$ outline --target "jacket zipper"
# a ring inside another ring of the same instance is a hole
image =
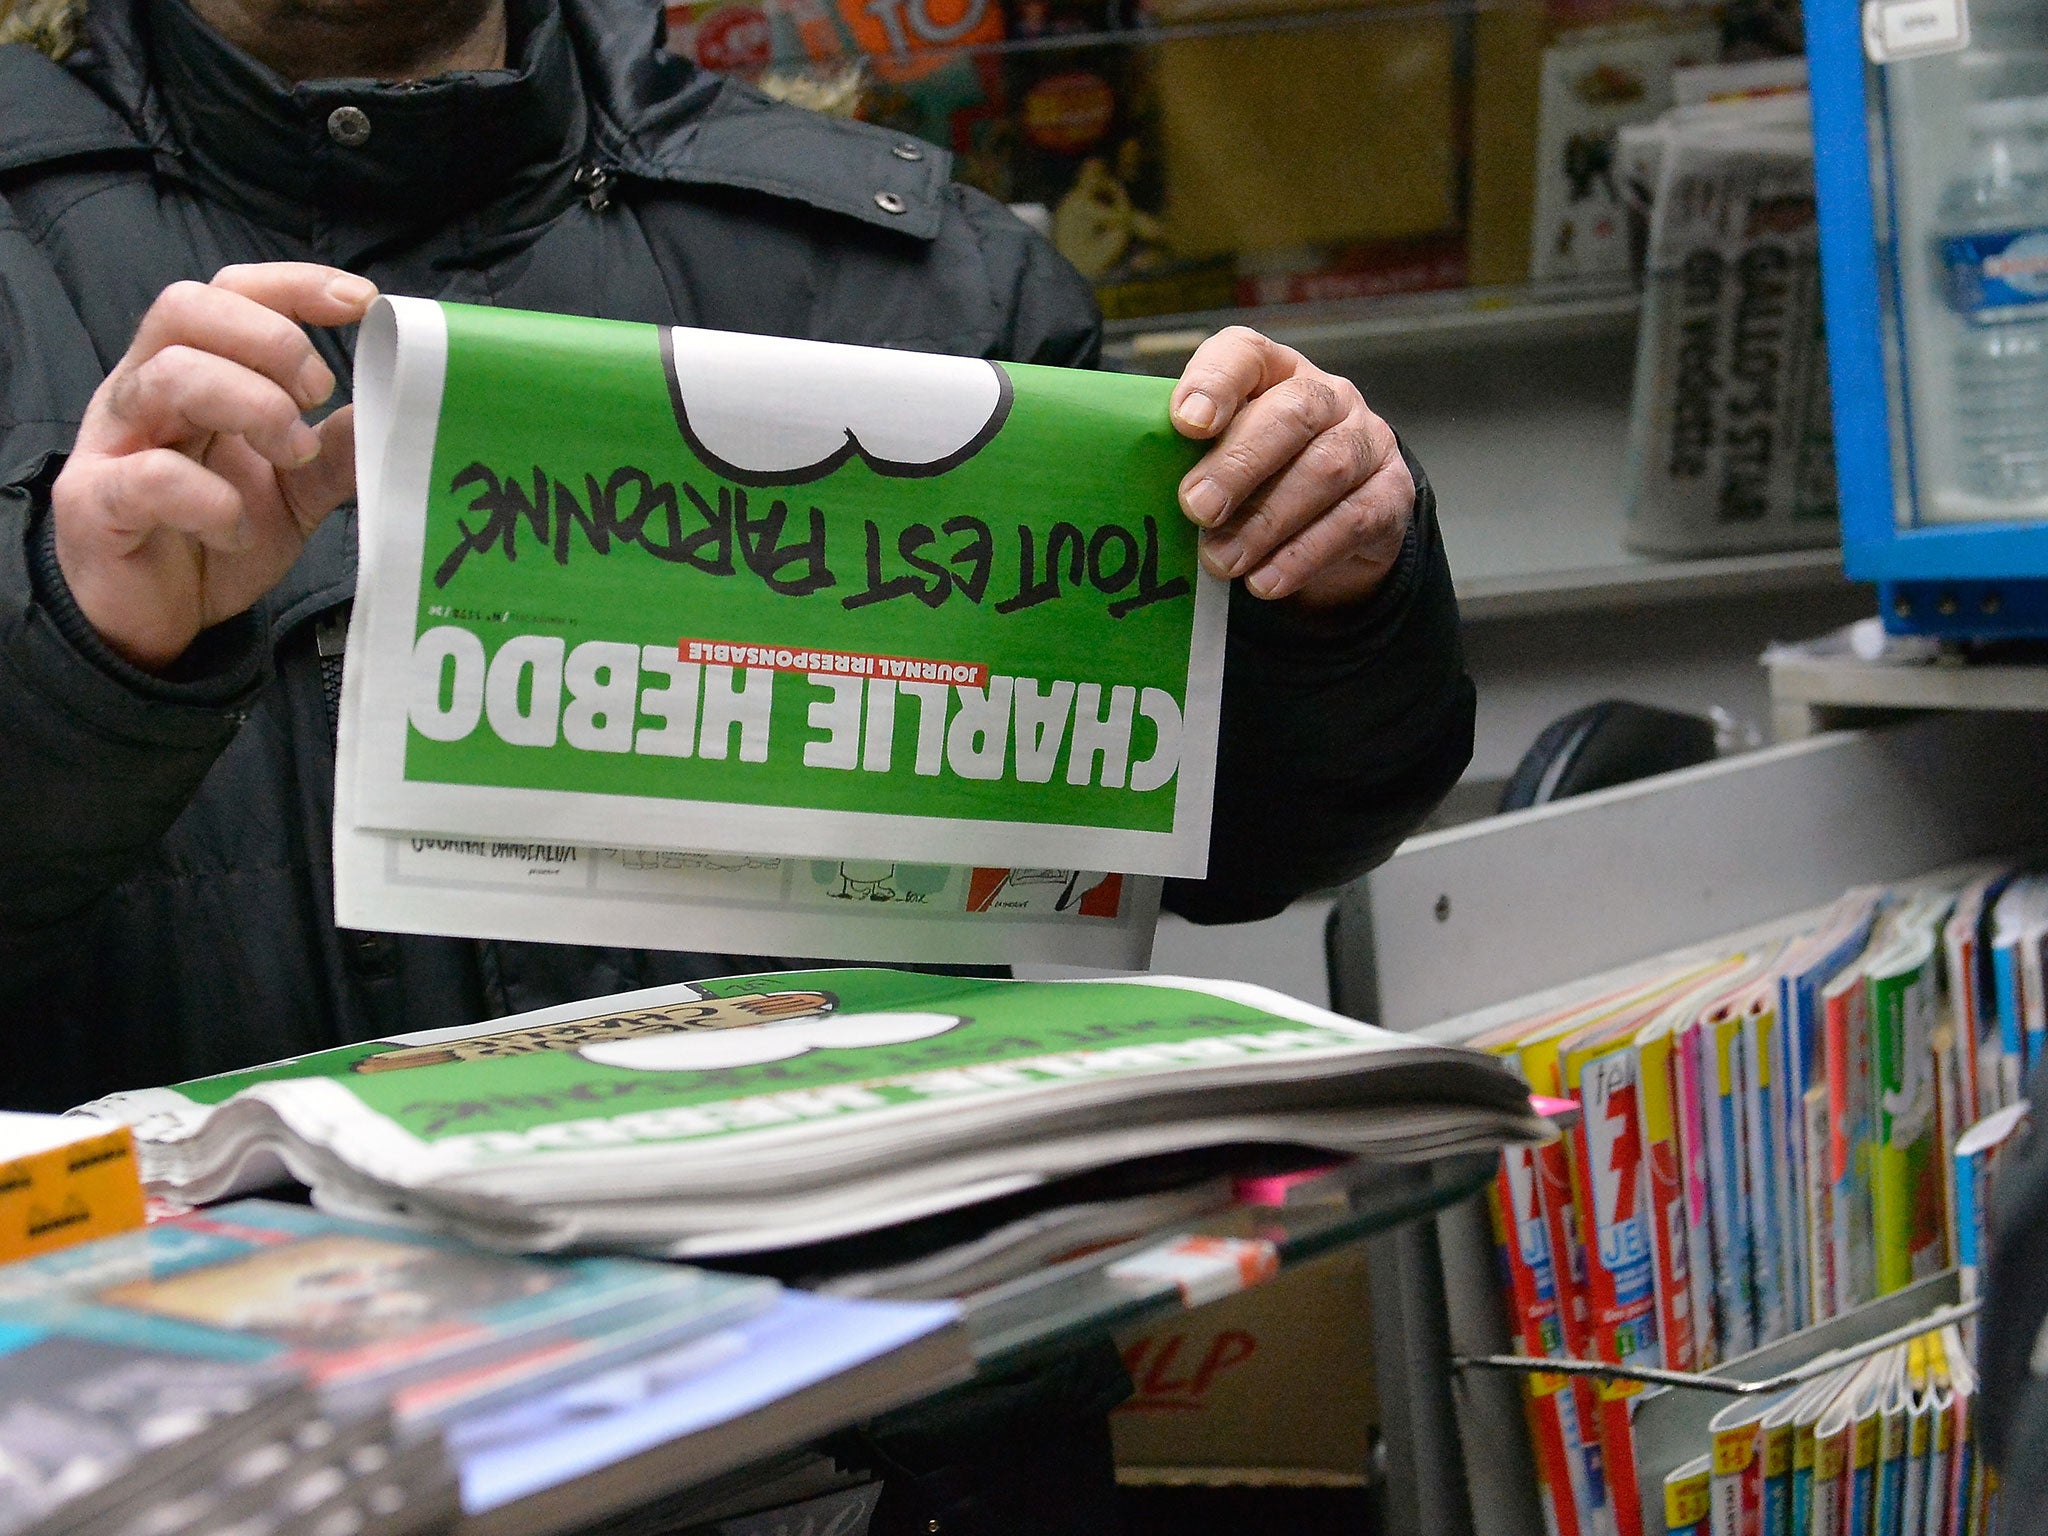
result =
[[[611,190],[617,179],[615,168],[600,161],[594,161],[580,167],[574,174],[574,182],[584,193],[586,202],[592,211],[602,213],[611,205]]]

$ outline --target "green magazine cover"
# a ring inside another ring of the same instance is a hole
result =
[[[200,1201],[238,1192],[281,1166],[312,1185],[323,1205],[359,1215],[400,1208],[417,1220],[430,1203],[456,1226],[517,1247],[588,1243],[686,1255],[745,1246],[734,1234],[860,1230],[1020,1188],[1064,1172],[1194,1147],[1272,1141],[1412,1158],[1548,1135],[1517,1079],[1480,1053],[1408,1039],[1244,984],[1163,978],[1034,983],[848,968],[733,977],[619,995],[455,1029],[353,1045],[234,1074],[109,1096],[82,1111],[134,1124],[146,1175],[157,1192]]]
[[[1943,1267],[1946,1235],[1941,1148],[1938,1144],[1932,1040],[1939,1004],[1938,938],[1940,914],[1922,921],[1917,913],[1901,922],[1898,943],[1870,965],[1867,979],[1876,1131],[1872,1160],[1872,1221],[1878,1295],[1889,1294]]]
[[[1227,587],[1203,573],[1175,491],[1201,450],[1170,427],[1168,380],[388,298],[365,321],[358,358],[361,579],[344,686],[342,757],[357,827],[583,845],[998,866],[1037,865],[1197,877],[1205,871]]]

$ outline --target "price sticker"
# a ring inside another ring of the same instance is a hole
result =
[[[1884,64],[1964,50],[1970,43],[1970,26],[1966,0],[1866,0],[1862,14],[1866,54],[1873,63]]]

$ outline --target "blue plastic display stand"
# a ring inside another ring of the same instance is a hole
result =
[[[1885,269],[1899,235],[1888,207],[1881,215],[1873,189],[1869,91],[1884,89],[1880,78],[1865,68],[1859,6],[1852,0],[1826,0],[1805,10],[1814,127],[1825,308],[1845,564],[1850,579],[1878,584],[1883,619],[1889,630],[1955,640],[2048,637],[2048,522],[1917,526],[1910,489],[1895,482],[1882,332],[1890,287]]]

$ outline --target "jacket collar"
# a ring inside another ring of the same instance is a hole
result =
[[[663,49],[660,11],[641,0],[511,0],[537,16],[555,16],[578,82],[590,154],[627,176],[666,185],[731,187],[805,204],[915,239],[934,239],[943,220],[952,157],[928,145],[914,161],[896,155],[900,136],[783,106],[744,86],[704,72]],[[148,11],[162,0],[91,0],[85,48],[68,67],[56,65],[23,46],[0,47],[0,148],[0,174],[90,156],[149,155],[166,175],[180,173],[178,133],[155,79],[148,47]],[[552,51],[537,21],[521,52],[531,68],[536,45]],[[497,82],[508,101],[539,86]],[[379,141],[374,120],[367,150]],[[459,78],[456,90],[482,77]]]
[[[395,85],[349,78],[290,84],[202,23],[184,0],[143,0],[140,19],[147,29],[155,92],[145,99],[162,113],[187,179],[261,224],[313,241],[323,231],[349,230],[356,249],[333,251],[346,264],[377,239],[445,222],[488,204],[499,226],[534,222],[560,209],[587,138],[581,81],[556,8],[542,0],[512,0],[510,67]],[[551,182],[553,197],[535,195]]]

